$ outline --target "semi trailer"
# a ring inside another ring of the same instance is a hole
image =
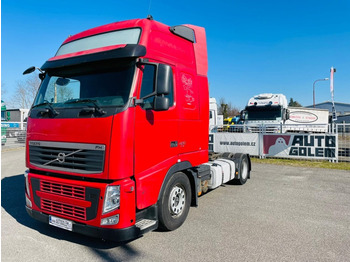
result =
[[[56,227],[90,236],[118,241],[133,239],[159,227],[166,230],[175,230],[183,224],[188,214],[190,206],[197,206],[200,195],[231,180],[243,185],[250,176],[251,165],[249,155],[224,152],[208,153],[209,128],[209,92],[207,74],[208,67],[205,29],[194,25],[168,26],[149,18],[114,23],[90,29],[67,38],[59,48],[55,56],[47,60],[40,68],[30,67],[23,74],[28,74],[38,69],[41,84],[28,116],[26,148],[25,196],[27,213],[33,218]]]

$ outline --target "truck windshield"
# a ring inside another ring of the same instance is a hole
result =
[[[247,108],[247,111],[246,120],[280,120],[281,118],[281,108],[280,106],[276,107],[270,107],[272,106],[268,107],[253,107]]]
[[[110,106],[122,107],[127,103],[129,96],[135,68],[135,63],[128,63],[128,66],[108,66],[100,64],[96,64],[87,66],[82,66],[61,70],[56,70],[48,72],[41,86],[34,102],[33,106],[44,106],[48,103],[53,107],[72,107],[85,106],[80,103],[71,103],[68,101],[92,100],[101,107]]]

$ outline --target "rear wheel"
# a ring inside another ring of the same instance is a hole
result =
[[[246,183],[249,176],[249,163],[247,155],[243,155],[241,159],[240,166],[240,178],[235,181],[239,184],[242,185]]]
[[[175,173],[170,179],[167,184],[165,188],[164,192],[158,204],[159,208],[159,217],[160,227],[165,230],[171,231],[176,229],[182,225],[187,217],[189,211],[191,199],[191,189],[190,182],[187,176],[183,173]]]

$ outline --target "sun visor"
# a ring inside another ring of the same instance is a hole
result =
[[[58,57],[49,60],[45,62],[41,69],[46,71],[52,69],[78,65],[81,64],[101,61],[105,60],[109,60],[123,58],[135,58],[142,57],[146,55],[146,47],[142,45],[134,44],[128,44],[123,47],[111,50],[93,53],[84,54],[78,53],[73,57],[71,53],[68,57],[63,56],[63,59],[57,59]]]

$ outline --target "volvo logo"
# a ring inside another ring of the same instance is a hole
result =
[[[66,157],[65,153],[59,153],[57,159],[58,162],[61,163],[65,162],[65,157]]]
[[[68,154],[62,153],[62,152],[57,155],[57,158],[54,159],[47,162],[48,163],[43,164],[44,166],[49,165],[54,162],[56,161],[60,163],[61,164],[65,162],[66,161],[66,157],[72,156],[72,155],[77,153],[83,151],[82,149],[78,150],[72,152]]]

